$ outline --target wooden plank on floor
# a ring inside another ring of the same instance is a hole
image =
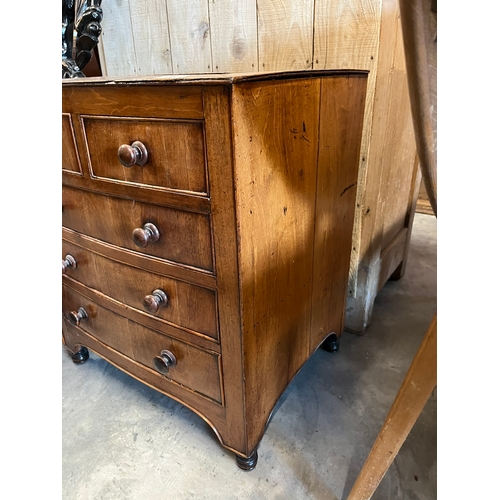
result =
[[[435,316],[431,323],[400,388],[381,430],[346,500],[369,500],[373,495],[415,423],[437,383],[437,316]]]

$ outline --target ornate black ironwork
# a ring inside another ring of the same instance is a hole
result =
[[[102,0],[62,0],[62,78],[69,78],[84,77],[83,69],[90,60],[92,56],[92,50],[97,45],[99,36],[101,32],[101,23],[103,15],[100,5]]]

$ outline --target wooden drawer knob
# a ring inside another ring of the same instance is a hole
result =
[[[69,314],[69,320],[73,325],[78,326],[80,325],[81,321],[85,321],[88,319],[88,315],[84,308],[80,307],[77,312],[71,311]]]
[[[170,368],[176,366],[177,363],[175,355],[171,351],[167,350],[162,350],[159,356],[153,357],[153,363],[156,370],[164,375],[168,373]]]
[[[118,157],[121,164],[125,167],[131,167],[135,165],[144,166],[148,159],[148,152],[144,144],[139,141],[134,141],[131,145],[125,144],[121,145],[118,149]]]
[[[149,242],[156,242],[160,237],[159,231],[155,225],[151,223],[146,223],[142,228],[138,228],[134,229],[133,234],[133,240],[136,245],[142,248],[145,248]]]
[[[144,308],[149,312],[154,314],[158,311],[160,307],[165,307],[168,302],[168,297],[164,291],[160,289],[155,289],[151,295],[144,296],[143,304]]]
[[[68,253],[63,261],[62,259],[62,273],[64,274],[69,269],[76,269],[77,265],[76,259]]]

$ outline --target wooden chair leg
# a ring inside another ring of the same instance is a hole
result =
[[[437,314],[433,319],[419,348],[388,414],[384,424],[350,493],[347,500],[369,500],[372,496],[394,459],[425,405],[437,382]]]

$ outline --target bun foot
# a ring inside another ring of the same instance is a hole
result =
[[[326,351],[332,353],[337,352],[339,349],[339,340],[336,334],[332,332],[325,340],[322,344],[321,347]]]
[[[254,469],[257,463],[258,457],[257,450],[255,450],[248,458],[242,457],[238,455],[236,455],[236,462],[239,468],[245,471],[250,471]]]
[[[71,355],[72,359],[72,361],[76,364],[82,364],[89,359],[89,352],[87,348],[85,347],[81,347],[81,349],[75,353]]]

